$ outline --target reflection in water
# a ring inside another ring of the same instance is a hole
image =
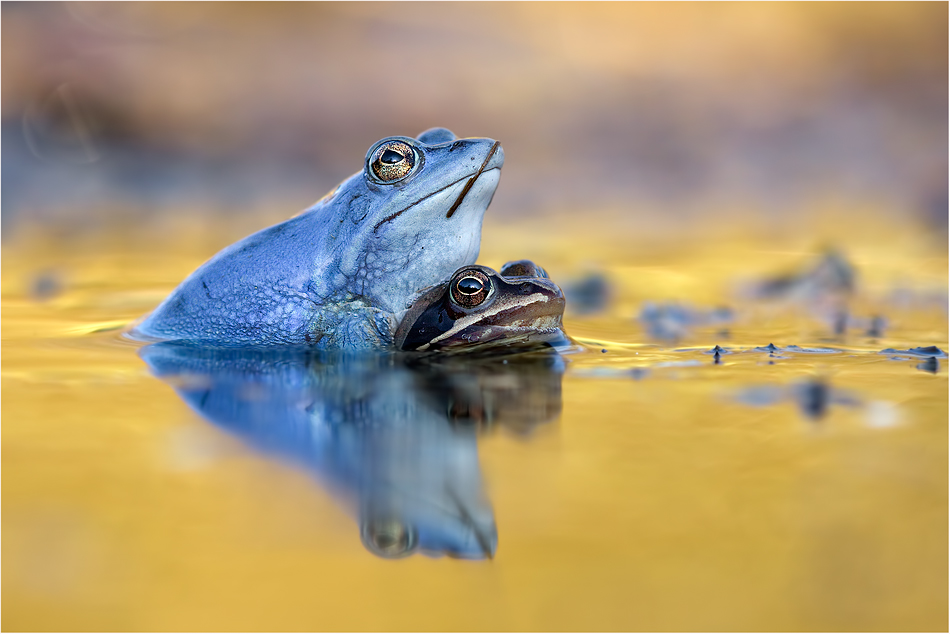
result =
[[[402,557],[419,550],[427,554],[469,558],[493,557],[498,542],[493,513],[484,495],[478,461],[476,435],[479,429],[502,425],[522,434],[560,414],[563,361],[553,349],[505,357],[461,358],[420,357],[385,354],[351,357],[330,356],[303,350],[244,350],[204,348],[161,342],[142,349],[141,354],[154,374],[174,387],[178,394],[204,418],[236,435],[256,449],[307,468],[319,477],[322,484],[357,514],[364,546],[376,555],[388,558]]]

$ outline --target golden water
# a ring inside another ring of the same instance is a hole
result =
[[[921,229],[867,220],[823,224],[820,214],[797,221],[798,232],[740,224],[694,228],[673,239],[645,233],[620,214],[501,221],[488,215],[481,262],[497,267],[507,258],[532,257],[561,282],[594,267],[607,272],[616,292],[608,315],[567,318],[567,330],[590,349],[569,355],[562,385],[562,414],[525,436],[497,427],[478,437],[478,458],[498,530],[498,550],[491,562],[413,556],[393,562],[374,557],[361,545],[356,520],[306,471],[261,454],[201,419],[164,383],[152,376],[120,329],[148,310],[201,261],[262,220],[178,221],[145,230],[121,229],[58,237],[27,228],[5,243],[2,258],[2,480],[3,629],[8,630],[691,630],[910,630],[947,628],[948,400],[946,361],[935,374],[915,369],[920,360],[891,360],[879,349],[934,345],[947,350],[947,252]],[[801,305],[755,306],[737,295],[744,281],[800,265],[829,240],[846,252],[860,274],[853,315],[883,314],[890,322],[883,338],[870,339],[856,326],[837,339]],[[738,314],[727,335],[699,328],[673,345],[649,341],[635,317],[644,300],[677,300],[699,307],[732,306]],[[758,386],[787,387],[816,376],[852,398],[850,405],[832,403],[825,417],[811,421],[790,398],[756,408],[737,396]],[[766,353],[728,354],[718,366],[703,351],[715,344],[746,351],[768,344],[835,347],[835,354],[787,354],[770,365]],[[61,292],[38,297],[31,290],[45,270],[62,286]],[[891,292],[905,289],[900,306]],[[647,369],[637,381],[629,369]]]

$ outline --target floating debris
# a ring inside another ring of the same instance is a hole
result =
[[[713,354],[713,364],[722,364],[721,356],[727,354],[732,354],[731,350],[724,349],[717,344],[711,349],[703,352],[703,354]]]
[[[892,348],[888,348],[880,351],[879,354],[900,355],[907,355],[915,357],[926,357],[947,358],[947,353],[935,346],[931,345],[932,346],[910,348],[906,350],[899,350]]]

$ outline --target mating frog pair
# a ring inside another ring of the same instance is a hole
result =
[[[367,153],[363,168],[302,214],[250,236],[222,250],[182,282],[160,306],[137,325],[132,334],[146,340],[173,340],[212,345],[245,346],[303,345],[322,350],[406,349],[422,351],[532,343],[560,338],[564,296],[540,268],[526,260],[507,264],[500,273],[474,264],[479,252],[482,219],[497,186],[505,156],[499,142],[484,138],[457,139],[448,129],[434,128],[414,137],[389,137],[374,144]]]

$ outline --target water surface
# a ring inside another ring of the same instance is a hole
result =
[[[947,253],[920,229],[878,224],[866,217],[816,231],[826,242],[775,229],[694,226],[659,241],[622,213],[504,221],[488,218],[480,262],[498,268],[506,259],[534,258],[566,287],[589,274],[603,277],[609,290],[604,311],[584,313],[568,299],[567,329],[579,346],[533,359],[412,365],[387,355],[350,363],[291,354],[239,355],[143,346],[122,337],[122,328],[155,305],[188,271],[262,219],[169,220],[160,226],[100,230],[61,236],[23,228],[3,249],[3,629],[260,630],[939,629],[947,628],[947,358],[892,352],[931,345],[947,351]],[[750,290],[759,279],[808,273],[831,241],[857,272],[844,323],[834,324],[840,292],[812,285],[797,295],[758,300]],[[674,325],[651,330],[648,302]]]

